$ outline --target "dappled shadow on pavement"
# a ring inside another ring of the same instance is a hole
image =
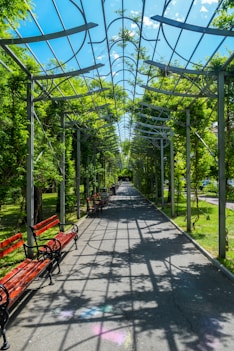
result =
[[[30,311],[30,316],[21,316],[20,325],[31,330],[30,338],[35,333],[40,323],[40,331],[44,328],[58,329],[58,346],[53,349],[66,351],[81,349],[93,351],[109,351],[112,347],[119,350],[142,351],[158,350],[169,351],[203,351],[230,350],[233,345],[234,309],[233,305],[234,285],[211,265],[184,235],[180,233],[163,215],[137,193],[135,189],[127,183],[121,186],[116,196],[112,196],[109,206],[96,218],[89,218],[85,223],[79,243],[79,253],[75,249],[71,253],[71,259],[64,263],[64,271],[56,280],[57,289],[53,294],[43,289]],[[48,301],[48,305],[40,317],[42,301]]]

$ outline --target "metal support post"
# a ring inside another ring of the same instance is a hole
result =
[[[191,232],[191,188],[190,173],[191,169],[190,160],[190,110],[186,110],[186,179],[187,199],[187,231],[190,232]]]
[[[161,198],[162,208],[164,208],[164,156],[163,139],[160,139],[160,143],[161,159]]]
[[[61,121],[61,143],[63,146],[63,150],[61,158],[61,170],[62,180],[60,186],[60,219],[61,223],[65,223],[65,171],[66,173],[65,166],[65,116],[62,112]],[[64,228],[61,228],[61,230],[64,230]]]
[[[219,189],[219,258],[225,258],[226,254],[226,217],[225,219],[226,213],[226,188],[225,165],[225,134],[224,111],[224,72],[219,72],[218,79],[218,167]]]
[[[93,161],[94,167],[94,176],[93,176],[94,178],[93,183],[94,181],[93,188],[93,193],[95,194],[97,192],[96,185],[96,171],[97,173],[96,164],[96,145],[94,145],[94,157]]]
[[[29,135],[28,140],[28,145],[27,166],[26,164],[27,170],[27,180],[26,199],[27,221],[27,241],[29,246],[32,246],[34,242],[32,232],[30,226],[34,226],[34,182],[33,171],[34,149],[34,117],[33,94],[33,82],[31,76],[27,85],[27,106],[28,128]],[[29,252],[29,256],[33,256],[33,251]]]
[[[173,132],[171,132],[170,147],[170,173],[171,177],[170,181],[171,189],[171,215],[173,218],[175,214],[174,197],[174,156],[173,139]]]
[[[89,179],[90,169],[90,158],[88,155],[87,159],[87,163],[86,172],[87,176],[86,174],[86,197],[87,199],[90,195],[90,187],[89,183],[90,183]]]
[[[80,144],[80,129],[77,128],[77,162],[76,179],[76,186],[77,204],[77,217],[79,220],[80,216],[80,162],[81,154],[80,156],[81,151]]]
[[[158,167],[157,160],[156,145],[157,144],[153,143],[154,157],[154,162],[155,168],[154,166],[155,170],[154,175],[155,191],[155,203],[157,206],[158,202],[158,196],[159,198],[158,189],[158,175],[157,171]]]

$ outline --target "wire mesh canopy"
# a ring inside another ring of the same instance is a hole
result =
[[[171,95],[176,95],[182,100],[186,97],[193,99],[200,97],[216,98],[217,92],[210,91],[209,86],[199,86],[194,78],[187,87],[188,91],[179,91],[179,83],[186,73],[207,76],[214,74],[209,67],[211,60],[218,56],[225,57],[221,70],[227,71],[233,59],[234,34],[233,27],[220,29],[212,25],[224,1],[212,0],[95,0],[91,1],[83,0],[35,0],[33,9],[29,11],[29,19],[22,21],[17,28],[11,23],[8,37],[0,40],[1,47],[36,83],[41,89],[41,94],[35,97],[35,101],[50,98],[62,99],[64,96],[59,84],[56,83],[56,78],[64,78],[69,82],[72,93],[66,99],[80,98],[81,94],[73,84],[72,79],[76,75],[82,78],[87,88],[87,92],[92,98],[93,108],[97,113],[98,119],[100,110],[95,98],[95,94],[101,94],[104,98],[110,94],[118,100],[120,89],[125,97],[122,101],[121,112],[116,102],[116,114],[122,116],[115,125],[115,129],[121,143],[126,140],[132,140],[132,129],[134,125],[129,108],[129,103],[134,104],[142,98],[146,90],[165,95],[170,99]],[[172,72],[179,77],[169,91],[164,87],[163,80],[159,89],[151,88],[152,70],[156,67],[165,73]],[[24,48],[25,54],[31,56],[39,68],[37,74],[32,76],[23,59],[19,59],[14,49],[17,45]],[[103,89],[103,81],[112,83],[110,92]],[[97,83],[96,91],[90,91],[90,83],[94,79]],[[164,108],[158,107],[165,119],[166,103]],[[1,62],[4,66],[8,69],[6,62]],[[47,85],[42,83],[48,81]]]

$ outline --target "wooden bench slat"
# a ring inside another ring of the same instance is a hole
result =
[[[97,193],[87,197],[86,199],[87,203],[87,214],[88,216],[94,214],[98,213],[98,211],[102,211],[102,210],[107,203],[108,199],[109,198],[103,198],[100,192]]]
[[[26,274],[24,273],[15,279],[12,283],[15,283],[10,285],[8,284],[5,286],[7,287],[10,297],[10,302],[9,307],[11,307],[15,302],[19,296],[21,294],[22,294],[31,283],[34,280],[45,271],[48,266],[49,262],[49,260],[45,261],[36,262],[36,261],[31,262],[27,268],[27,270]],[[20,279],[20,284],[16,285],[18,281],[18,278]]]
[[[27,260],[23,262],[15,268],[8,274],[3,278],[0,280],[0,284],[2,284],[8,288],[6,289],[11,289],[11,285],[14,289],[15,284],[24,286],[28,279],[28,278],[32,272],[33,275],[35,271],[37,275],[37,272],[43,269],[43,267],[47,267],[49,263],[49,259],[43,260],[35,260],[25,259]]]
[[[38,236],[49,229],[56,226],[57,225],[61,224],[60,223],[59,219],[54,219],[54,220],[48,223],[42,227],[43,226],[39,226],[38,230],[37,228],[36,230],[34,225],[33,227],[36,235]]]
[[[0,249],[5,249],[3,248],[7,247],[13,242],[19,239],[22,239],[22,233],[16,233],[16,234],[6,239],[1,242],[0,243]]]
[[[16,275],[16,274],[22,270],[26,269],[26,267],[29,263],[30,262],[29,259],[27,259],[25,260],[18,265],[18,266],[14,268],[9,272],[2,278],[1,277],[0,284],[5,284],[3,285],[7,284],[8,280],[12,279],[12,277]]]
[[[88,197],[87,200],[87,209],[88,215],[95,214],[97,212],[98,208],[95,203],[93,198],[92,197]]]
[[[45,261],[36,262],[34,261],[27,270],[27,274],[23,273],[23,275],[21,275],[21,283],[18,285],[16,285],[18,281],[18,277],[15,281],[14,285],[10,287],[10,291],[8,290],[9,291],[10,299],[9,307],[11,307],[19,297],[26,289],[31,283],[34,280],[45,271],[48,266],[49,262],[49,260]],[[8,288],[9,284],[6,287]]]
[[[33,226],[34,230],[40,229],[40,228],[45,226],[51,222],[55,221],[53,220],[58,220],[58,216],[56,215],[54,215],[38,223]]]
[[[2,258],[10,254],[10,253],[23,246],[24,242],[23,238],[21,233],[17,233],[11,237],[6,239],[0,243],[0,258]]]
[[[17,249],[23,246],[24,242],[25,241],[21,240],[19,241],[13,245],[7,248],[2,251],[0,251],[0,258],[2,258],[6,256]]]
[[[49,246],[53,252],[54,258],[57,263],[59,271],[60,273],[60,268],[61,250],[74,238],[76,248],[77,250],[78,228],[76,225],[76,230],[67,232],[60,231],[60,227],[56,234],[49,233],[47,238],[46,236],[45,232],[49,229],[51,229],[56,226],[61,224],[61,223],[57,215],[54,215],[38,223],[31,227],[35,242],[41,252],[45,251],[42,245],[42,242],[45,242],[47,246]],[[43,232],[45,236],[40,236]],[[63,224],[66,225],[66,223]],[[74,228],[74,223],[73,226]]]
[[[65,233],[62,232],[58,233],[55,237],[56,239],[60,241],[62,248],[63,248],[75,237],[76,233]]]
[[[1,349],[7,349],[9,346],[6,336],[5,328],[9,317],[9,309],[22,295],[33,281],[37,278],[46,270],[48,270],[50,280],[50,284],[52,284],[51,274],[52,262],[52,250],[44,245],[45,251],[44,253],[37,252],[37,259],[26,258],[15,267],[2,278],[0,280],[0,324],[1,334],[3,337],[3,344]],[[19,249],[24,247],[24,254],[26,254],[27,249],[39,249],[36,247],[30,247],[25,244],[23,240],[22,233],[18,233],[0,243],[0,259]]]

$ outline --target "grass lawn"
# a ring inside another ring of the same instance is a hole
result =
[[[194,223],[190,236],[195,240],[207,251],[215,258],[218,258],[218,245],[219,241],[218,234],[218,206],[210,204],[204,201],[199,201],[199,212],[196,208],[195,202],[191,202],[192,208],[192,223]],[[0,241],[18,232],[22,232],[22,233],[27,241],[25,218],[25,213],[20,214],[20,204],[10,204],[2,206],[0,213]],[[234,211],[227,209],[226,214],[226,224],[228,236],[228,249],[225,260],[220,260],[230,271],[234,273]],[[186,199],[182,199],[178,204],[175,204],[175,210],[176,216],[173,220],[182,230],[186,231]],[[53,194],[44,194],[43,199],[43,217],[46,218],[56,213],[56,205],[57,195],[52,193]],[[66,214],[66,221],[77,221],[76,212],[72,211]],[[1,259],[0,274],[1,276],[5,274],[7,262]],[[169,218],[171,215],[171,207],[165,203],[165,207],[163,210]],[[82,211],[85,214],[85,204],[83,204]]]
[[[21,232],[23,235],[25,242],[27,242],[27,230],[25,216],[25,211],[20,211],[21,203],[17,203],[15,204],[9,204],[1,206],[0,215],[0,242],[6,238],[16,233]],[[0,277],[2,277],[16,265],[25,257],[22,249],[18,249],[20,250],[14,252],[7,257],[0,259]],[[55,214],[56,214],[56,210],[57,194],[53,193],[47,193],[43,195],[43,219],[45,219]],[[76,211],[71,211],[66,214],[66,222],[77,222],[77,216]],[[81,208],[81,213],[85,214],[85,203]]]
[[[226,259],[223,260],[218,258],[219,246],[218,223],[218,206],[210,204],[204,201],[200,200],[199,203],[199,212],[194,201],[191,202],[192,224],[192,231],[189,233],[191,237],[213,257],[218,259],[221,262],[234,274],[234,211],[229,209],[226,210],[226,225],[228,244],[228,249],[226,253]],[[187,227],[186,216],[186,199],[182,199],[179,203],[175,205],[175,210],[176,216],[173,220],[182,230],[186,232]],[[171,219],[171,209],[169,205],[166,205],[163,211]]]

